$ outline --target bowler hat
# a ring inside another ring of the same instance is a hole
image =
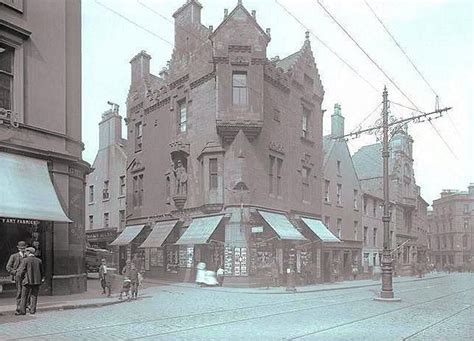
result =
[[[34,247],[29,247],[25,249],[25,251],[33,253],[36,251]]]
[[[17,243],[17,247],[20,248],[26,248],[27,246],[27,245],[24,241],[20,241]]]

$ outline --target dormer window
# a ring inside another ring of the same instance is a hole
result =
[[[247,80],[247,72],[237,71],[232,73],[232,96],[234,105],[244,106],[248,105],[248,101]]]

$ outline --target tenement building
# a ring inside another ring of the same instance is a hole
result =
[[[9,255],[17,251],[17,242],[22,241],[36,248],[36,255],[43,260],[46,283],[40,287],[45,294],[59,295],[80,292],[86,290],[86,277],[84,263],[84,181],[90,166],[82,160],[83,144],[81,138],[81,1],[57,1],[45,3],[40,1],[14,1],[0,0],[0,261],[0,284],[4,292],[10,291],[15,286],[5,268]]]
[[[322,194],[323,200],[322,213],[324,217],[324,224],[341,242],[322,243],[324,247],[323,256],[325,261],[324,266],[331,269],[330,273],[337,279],[349,279],[354,278],[353,274],[358,274],[361,263],[362,239],[362,209],[361,204],[362,192],[346,139],[337,138],[344,135],[344,117],[341,112],[341,107],[338,103],[334,105],[334,112],[331,116],[331,135],[324,136],[323,143],[324,156],[323,167],[323,179]]]
[[[433,210],[430,215],[430,229],[429,233],[430,253],[430,261],[440,270],[449,267],[459,270],[463,270],[472,269],[474,251],[473,244],[474,236],[473,229],[474,221],[473,217],[474,207],[474,184],[470,184],[467,191],[451,190],[445,190],[441,192],[441,197],[433,201]]]
[[[413,168],[412,139],[405,129],[400,131],[391,138],[390,143],[389,171],[390,207],[391,218],[389,235],[391,248],[393,252],[395,274],[402,275],[413,273],[415,265],[418,260],[418,237],[421,231],[427,231],[426,214],[426,209],[428,205],[421,197],[419,188],[416,184]],[[383,197],[383,164],[381,154],[382,147],[380,143],[364,146],[357,151],[352,158],[364,193],[364,211],[370,213],[370,206],[374,217],[379,217],[379,219],[365,219],[364,225],[364,234],[370,242],[370,234],[372,230],[373,247],[375,248],[372,258],[377,251],[377,257],[381,256],[378,245],[377,233],[383,235],[383,224],[381,219],[382,209],[376,207]],[[426,243],[419,248],[426,250]]]
[[[92,248],[108,249],[113,248],[109,245],[115,238],[117,233],[123,230],[125,226],[125,213],[126,181],[125,177],[127,160],[125,146],[127,141],[122,138],[122,118],[119,114],[119,110],[118,105],[111,104],[111,108],[103,113],[101,122],[99,124],[99,148],[93,164],[93,171],[87,176],[86,183],[86,232],[87,240]]]
[[[175,12],[175,48],[170,61],[158,76],[150,73],[150,56],[142,51],[131,60],[131,82],[128,100],[127,125],[129,140],[127,147],[127,226],[118,239],[134,254],[142,254],[149,275],[186,280],[192,278],[195,265],[202,260],[211,269],[223,265],[227,284],[253,285],[267,280],[272,262],[284,279],[288,268],[305,281],[323,280],[321,243],[330,233],[321,222],[322,112],[321,108],[324,92],[313,55],[308,33],[300,50],[283,59],[267,57],[267,47],[270,42],[270,29],[263,30],[257,21],[255,10],[249,13],[240,0],[232,12],[224,11],[224,20],[215,28],[201,24],[201,5],[198,1],[189,0]]]

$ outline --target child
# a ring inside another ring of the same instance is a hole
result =
[[[131,265],[130,269],[128,273],[128,278],[130,279],[131,283],[131,299],[135,299],[136,300],[138,295],[139,277],[139,273],[137,268],[134,263],[131,263]]]
[[[101,263],[101,265],[99,269],[99,277],[103,292],[102,294],[106,294],[106,288],[107,290],[107,296],[110,297],[111,295],[111,281],[112,283],[111,275],[108,270],[110,270],[107,266],[106,260],[102,258]]]
[[[125,292],[126,298],[128,300],[130,300],[130,296],[129,295],[131,284],[131,280],[127,277],[125,277],[124,280],[122,289],[120,293],[119,300],[122,300],[122,296]]]

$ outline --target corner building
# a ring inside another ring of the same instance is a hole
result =
[[[197,262],[204,261],[211,270],[220,264],[224,266],[227,284],[254,285],[267,281],[271,262],[276,259],[283,280],[290,263],[301,280],[316,281],[322,277],[315,230],[325,231],[321,220],[322,112],[323,89],[307,35],[300,50],[284,59],[268,59],[266,50],[270,40],[270,29],[263,30],[257,22],[255,12],[250,13],[240,1],[231,12],[224,10],[224,21],[216,28],[203,26],[200,21],[201,5],[196,1],[190,0],[175,12],[175,47],[171,60],[158,76],[150,73],[150,56],[142,51],[131,60],[131,84],[128,100],[127,227],[121,235],[121,245],[128,245],[128,255],[141,254],[149,275],[192,281]],[[145,240],[142,234],[148,227],[151,231]]]

